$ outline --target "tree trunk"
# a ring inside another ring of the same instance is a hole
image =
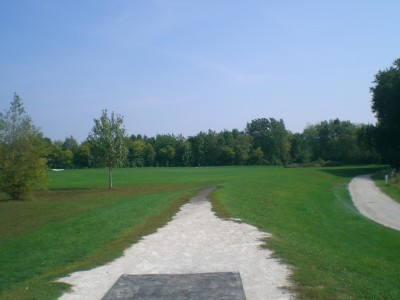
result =
[[[112,189],[112,168],[113,167],[109,166],[109,189]]]

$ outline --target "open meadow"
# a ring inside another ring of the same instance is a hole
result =
[[[113,174],[115,189],[107,190],[107,169],[67,170],[60,172],[49,172],[48,191],[36,191],[34,199],[23,201],[6,200],[4,195],[0,195],[0,299],[55,299],[69,288],[66,284],[53,281],[72,272],[103,264],[121,255],[124,249],[169,221],[182,204],[186,202],[202,188],[212,186],[219,187],[211,195],[213,207],[218,216],[238,218],[273,235],[266,243],[283,262],[289,264],[293,271],[292,281],[294,290],[300,299],[400,299],[400,232],[378,225],[359,214],[352,203],[347,188],[348,182],[356,175],[376,172],[378,166],[359,167],[299,168],[267,167],[154,168],[116,169]]]

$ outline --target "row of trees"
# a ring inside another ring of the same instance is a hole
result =
[[[335,120],[325,121],[315,125],[310,125],[301,133],[292,133],[285,128],[284,120],[261,118],[250,121],[242,132],[236,129],[218,132],[210,130],[186,138],[181,135],[157,135],[153,137],[138,135],[125,136],[120,142],[125,144],[127,152],[118,159],[124,167],[175,166],[207,166],[230,165],[285,165],[293,163],[304,164],[315,162],[356,163],[378,162],[380,158],[373,145],[372,136],[373,125],[359,125],[346,121]],[[103,159],[105,154],[100,153],[103,149],[94,143],[95,139],[91,136],[84,142],[80,144],[71,136],[62,141],[51,142],[47,140],[48,149],[47,161],[50,168],[87,168],[109,166],[108,162]],[[101,117],[106,119],[106,114]]]
[[[154,166],[197,166],[262,164],[285,165],[292,163],[297,164],[308,164],[314,162],[353,163],[368,163],[379,162],[388,163],[396,167],[400,167],[400,59],[397,59],[390,68],[378,72],[375,76],[374,85],[371,89],[372,97],[372,110],[377,116],[377,125],[354,124],[349,121],[331,120],[307,126],[302,133],[292,133],[286,129],[283,120],[263,118],[252,120],[243,131],[236,130],[216,132],[211,130],[186,138],[180,135],[158,135],[154,137],[135,135],[128,137],[123,124],[123,117],[103,110],[101,118],[94,120],[95,124],[86,141],[80,144],[71,136],[62,141],[54,141],[44,138],[25,111],[20,97],[15,94],[9,110],[0,114],[0,190],[8,194],[14,199],[25,197],[33,188],[45,180],[46,166],[54,169],[77,168],[108,167],[110,171],[110,189],[112,185],[112,168],[122,166],[131,167]]]

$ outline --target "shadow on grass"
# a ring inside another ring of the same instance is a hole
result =
[[[385,168],[387,166],[378,165],[374,165],[372,166],[359,166],[337,167],[332,167],[320,168],[319,170],[326,173],[336,176],[346,178],[352,178],[359,175],[370,174],[376,173],[376,172]]]
[[[107,191],[110,189],[106,188],[82,188],[78,187],[78,188],[74,187],[68,188],[70,187],[64,188],[53,188],[49,189],[35,190],[30,194],[27,196],[20,199],[12,199],[12,197],[3,192],[0,192],[0,203],[5,202],[23,202],[35,200],[42,197],[44,195],[51,195],[49,194],[54,193],[61,192],[59,193],[75,192],[80,193],[78,192],[99,191],[103,191],[101,190]]]
[[[48,191],[80,191],[97,190],[108,190],[108,188],[104,188],[88,187],[64,187],[60,188],[54,187],[56,188],[52,187],[54,188],[49,188]]]

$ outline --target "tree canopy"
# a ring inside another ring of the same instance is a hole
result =
[[[100,161],[106,165],[109,169],[109,188],[111,189],[113,185],[112,180],[112,168],[123,166],[127,157],[128,151],[126,140],[127,137],[123,122],[123,117],[112,112],[109,117],[107,110],[103,110],[101,117],[98,119],[94,119],[95,124],[87,140],[92,144],[94,152]]]
[[[382,71],[379,71],[375,76],[374,85],[371,89],[372,97],[372,110],[375,114],[377,119],[376,134],[376,140],[378,148],[382,155],[385,161],[395,166],[400,166],[400,58],[394,61],[392,66]]]
[[[238,165],[287,165],[292,164],[309,165],[359,163],[379,163],[380,159],[375,147],[375,126],[371,125],[356,124],[338,119],[323,121],[317,124],[307,126],[302,133],[292,133],[286,129],[282,120],[276,120],[272,118],[263,118],[250,121],[242,132],[237,129],[217,131],[210,130],[187,137],[171,134],[157,134],[154,138],[139,134],[123,137],[124,142],[127,148],[127,157],[121,161],[120,166],[129,167],[168,167]],[[87,140],[77,146],[74,142],[72,147],[65,147],[74,137],[69,137],[64,141],[55,141],[48,146],[48,165],[52,168],[88,168],[109,166],[98,143],[93,141],[93,133]]]
[[[261,149],[264,155],[264,159],[267,164],[280,164],[284,163],[288,160],[289,150],[289,146],[288,133],[285,127],[284,121],[281,118],[279,121],[273,118],[262,118],[260,119],[256,119],[247,124],[246,128],[246,132],[252,137],[254,142],[254,146]]]
[[[42,136],[39,129],[33,123],[30,117],[26,113],[21,98],[15,94],[8,110],[0,114],[0,190],[11,196],[12,199],[20,199],[29,196],[33,188],[40,186],[44,183],[46,176],[46,163],[44,157],[46,153]]]

